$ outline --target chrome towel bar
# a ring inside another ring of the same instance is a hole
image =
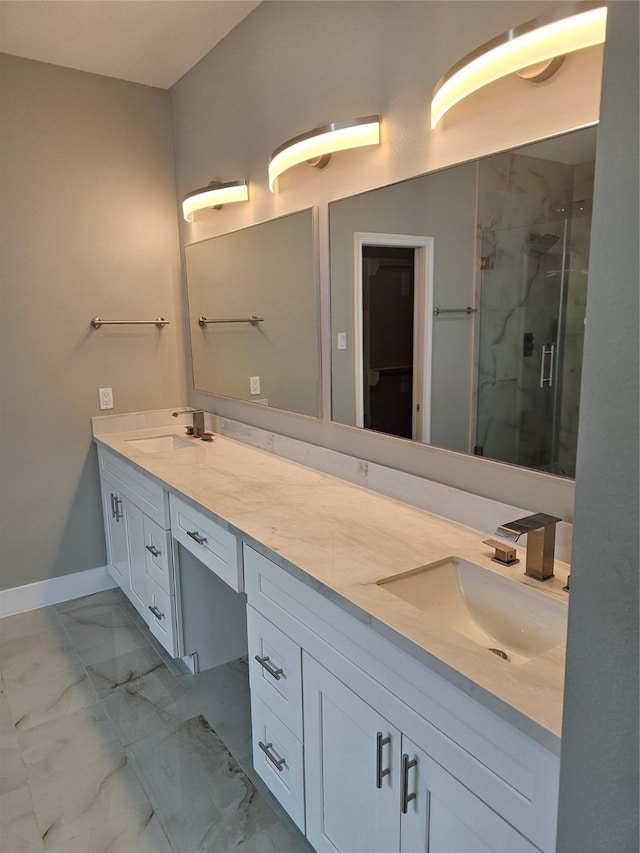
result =
[[[104,325],[156,325],[158,328],[162,328],[170,323],[162,317],[158,317],[154,320],[104,320],[99,317],[95,317],[91,320],[90,324],[93,328],[97,329]]]
[[[448,314],[461,313],[469,315],[478,311],[478,309],[468,306],[465,308],[447,309],[443,309],[436,307],[433,309],[433,313],[436,317],[441,314]]]
[[[209,319],[203,316],[200,317],[198,321],[200,326],[203,327],[210,324],[227,323],[249,323],[255,327],[259,322],[263,322],[264,318],[253,315],[249,316],[251,317],[234,318]]]

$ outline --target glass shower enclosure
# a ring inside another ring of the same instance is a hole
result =
[[[480,315],[478,328],[475,454],[563,476],[575,477],[579,401],[587,292],[589,235],[591,220],[590,201],[554,204],[557,218],[525,226],[481,229]]]

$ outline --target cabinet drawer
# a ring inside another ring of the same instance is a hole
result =
[[[251,693],[262,700],[298,738],[302,739],[302,711],[301,648],[297,644],[250,606],[247,606],[247,626]]]
[[[100,475],[107,475],[108,479],[116,486],[121,496],[126,497],[148,516],[165,529],[169,527],[168,499],[167,492],[157,483],[114,455],[100,447],[98,451]]]
[[[143,519],[146,572],[168,594],[173,593],[170,585],[171,539],[170,532],[165,530],[155,522],[144,515]]]
[[[172,657],[176,657],[178,653],[176,639],[174,604],[175,599],[170,595],[149,576],[148,581],[148,605],[146,615],[150,631]]]
[[[303,750],[301,742],[264,703],[252,693],[251,705],[252,717],[253,762],[255,770],[301,831],[305,832],[304,806]]]
[[[170,495],[171,528],[173,537],[234,590],[240,593],[244,588],[241,549],[237,537],[217,523],[176,496]]]

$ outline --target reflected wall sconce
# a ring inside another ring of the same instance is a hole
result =
[[[541,82],[554,74],[562,63],[566,54],[603,43],[606,35],[606,5],[601,2],[578,2],[527,22],[511,29],[484,44],[467,55],[449,69],[433,90],[431,106],[431,127],[435,128],[448,110],[474,92],[503,77],[514,73],[531,82]]]
[[[225,183],[211,182],[205,187],[192,191],[185,196],[182,202],[183,216],[186,221],[193,222],[195,211],[207,208],[220,209],[223,205],[235,202],[249,201],[248,185],[245,180]]]
[[[380,142],[380,122],[378,114],[348,121],[332,123],[292,138],[276,149],[270,157],[268,170],[270,191],[274,192],[275,181],[282,173],[295,166],[305,162],[321,169],[328,163],[331,154],[339,151],[376,144]]]

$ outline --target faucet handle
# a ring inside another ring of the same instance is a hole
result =
[[[504,565],[512,565],[519,562],[519,560],[516,556],[516,549],[496,539],[488,539],[483,541],[483,543],[495,549],[494,557],[490,558],[494,561]]]

